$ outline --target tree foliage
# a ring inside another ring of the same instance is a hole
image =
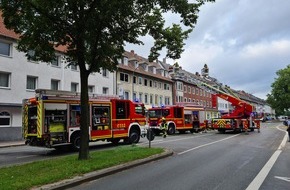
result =
[[[272,84],[271,86],[272,88],[271,93],[267,95],[267,103],[269,103],[273,109],[274,108],[276,110],[276,114],[281,115],[285,114],[288,110],[289,112],[290,104],[290,65],[289,65],[285,68],[277,71],[276,74],[278,76]]]
[[[72,62],[76,63],[80,67],[81,89],[81,109],[82,113],[81,122],[81,146],[79,155],[79,159],[86,159],[89,157],[88,148],[88,128],[89,124],[88,111],[88,76],[93,72],[99,72],[101,68],[111,71],[115,71],[117,64],[117,60],[121,57],[124,52],[124,43],[143,44],[139,37],[149,35],[153,37],[155,41],[148,57],[151,61],[155,59],[159,56],[159,51],[165,47],[169,58],[178,59],[183,51],[184,41],[192,30],[197,21],[199,9],[205,2],[213,2],[216,0],[196,0],[190,3],[186,0],[60,0],[2,0],[0,7],[4,18],[4,22],[8,29],[12,29],[17,33],[21,34],[17,48],[21,51],[25,52],[30,59],[48,62],[52,60],[55,55],[54,48],[58,46],[66,46],[66,54]],[[170,11],[179,16],[180,20],[178,24],[174,23],[170,26],[165,26],[164,14],[162,14]],[[29,52],[33,50],[33,57]]]

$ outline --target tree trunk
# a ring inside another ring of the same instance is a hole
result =
[[[80,69],[81,93],[81,121],[80,119],[81,127],[81,134],[79,156],[78,160],[85,160],[89,159],[89,114],[89,109],[88,86],[88,79],[89,75],[87,74],[86,70],[82,69]]]

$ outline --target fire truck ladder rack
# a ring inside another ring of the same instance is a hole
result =
[[[240,100],[240,98],[232,92],[233,91],[226,86],[224,88],[222,85],[217,83],[216,81],[215,84],[217,85],[213,86],[199,80],[194,80],[194,83],[200,88],[209,92],[213,94],[219,93],[229,95],[235,98]],[[216,86],[218,87],[215,87]]]
[[[45,96],[63,97],[70,98],[80,98],[80,92],[75,92],[59,90],[41,89],[37,89],[35,90],[36,96],[41,98]],[[92,99],[99,99],[103,100],[114,99],[119,99],[119,96],[115,95],[97,94],[89,93],[89,98]]]

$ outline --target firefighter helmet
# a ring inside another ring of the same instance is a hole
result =
[[[163,116],[161,120],[164,121],[166,120]]]

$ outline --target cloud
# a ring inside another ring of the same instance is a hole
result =
[[[201,8],[196,26],[185,42],[185,50],[178,61],[182,68],[193,73],[200,72],[205,63],[209,66],[209,74],[217,79],[224,84],[226,84],[237,90],[243,90],[256,96],[265,99],[267,94],[271,92],[271,85],[275,79],[277,71],[286,67],[290,62],[290,23],[288,18],[290,18],[290,1],[282,0],[216,0],[216,3],[207,3]],[[144,52],[148,53],[150,49],[147,45],[134,48],[136,53],[145,56]],[[166,19],[175,22],[174,15],[167,14]],[[160,59],[164,58],[166,52],[162,50]],[[175,60],[166,60],[171,64]]]

